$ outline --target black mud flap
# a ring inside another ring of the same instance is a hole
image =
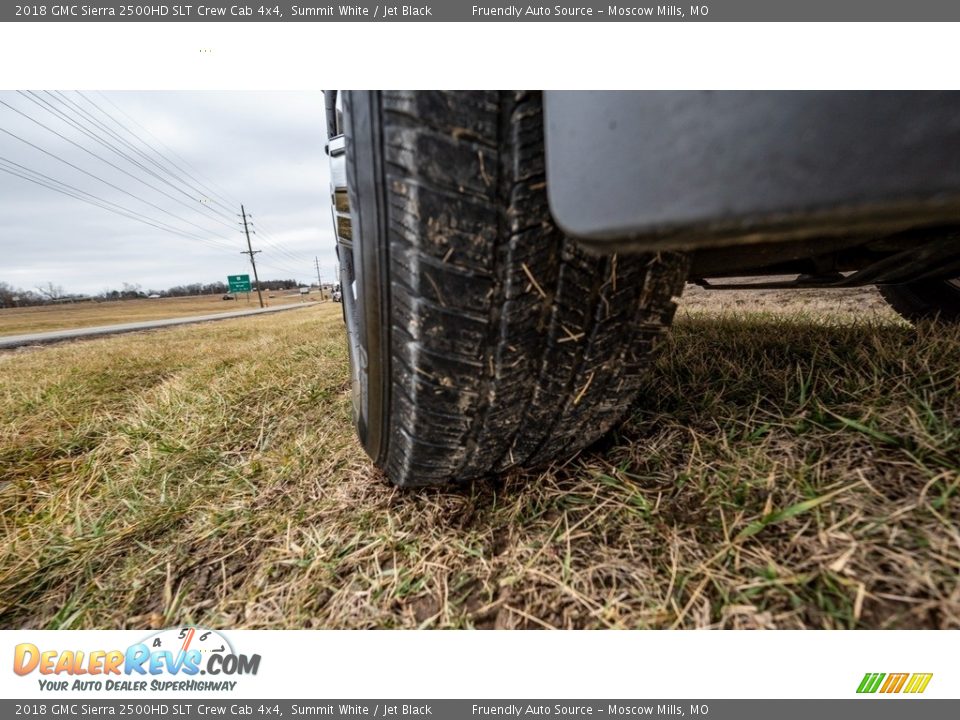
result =
[[[900,231],[916,226],[960,222],[960,92],[766,92],[603,92],[545,92],[547,184],[552,215],[567,233],[604,250],[627,247],[635,250],[688,249],[833,235],[869,235]]]

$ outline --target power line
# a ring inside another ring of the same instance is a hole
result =
[[[253,221],[253,215],[244,212],[244,223],[245,227],[253,228],[257,226],[257,230],[249,230],[257,235],[268,245],[282,254],[285,252],[282,248],[278,248],[272,243],[264,239],[262,231]],[[285,268],[285,272],[292,272],[297,274],[301,271],[296,271],[285,265],[285,262],[291,261],[297,265],[302,264],[300,260],[286,253],[286,257],[283,262],[275,260],[275,267]],[[262,265],[266,265],[266,263],[261,262]]]
[[[298,264],[306,262],[304,258],[299,257],[288,251],[282,247],[275,241],[271,240],[269,236],[264,232],[262,226],[255,221],[251,221],[251,225],[256,227],[261,239],[275,250],[285,256],[288,260]],[[248,215],[248,218],[253,218],[253,215]]]
[[[231,218],[204,204],[201,198],[194,195],[196,189],[187,185],[190,191],[183,189],[127,153],[109,140],[101,137],[80,124],[81,120],[93,126],[94,130],[104,132],[142,156],[148,161],[156,165],[154,161],[115,133],[112,129],[104,125],[61,93],[53,94],[46,91],[47,95],[55,100],[80,119],[76,120],[44,99],[38,97],[35,93],[28,91],[32,97],[24,96],[36,104],[43,103],[42,107],[98,143],[151,176],[183,195],[195,205],[189,207],[213,213],[212,219],[232,230],[236,229],[230,224]],[[158,165],[162,171],[170,173]],[[70,106],[76,107],[75,112]]]
[[[186,239],[199,241],[217,250],[234,250],[230,246],[189,233],[98,196],[92,194],[3,157],[0,157],[0,171],[96,207]],[[270,267],[283,273],[292,274],[292,279],[296,279],[300,272],[287,267],[273,265],[269,263],[261,263],[262,266]],[[4,164],[18,168],[3,167]]]
[[[267,233],[267,238],[274,234],[272,230],[264,225],[261,219],[256,221],[259,225],[259,229],[261,233]],[[299,261],[304,261],[309,262],[309,255],[306,254],[296,258]],[[279,241],[273,241],[279,244]],[[253,218],[253,215],[248,216]],[[297,253],[293,253],[294,255]]]
[[[295,263],[309,263],[309,260],[306,255],[302,255],[288,250],[277,241],[272,239],[269,235],[265,234],[261,226],[255,223],[262,238],[267,244],[272,246],[279,252]]]
[[[222,245],[213,241],[186,232],[162,222],[135,212],[104,199],[32,170],[1,157],[0,162],[6,163],[24,169],[19,171],[0,165],[0,171],[78,200],[113,213],[151,226],[157,229],[174,234],[187,239],[199,241],[217,249],[223,249]],[[35,177],[26,174],[31,172]]]
[[[180,221],[193,226],[205,232],[226,241],[225,237],[211,233],[209,229],[185,219],[154,203],[130,192],[112,183],[41,147],[15,134],[4,128],[0,127],[0,131],[45,154],[102,183],[160,211]]]
[[[58,90],[55,94],[61,104],[69,104],[88,121],[134,152],[140,157],[188,188],[200,198],[212,200],[218,204],[223,205],[215,198],[211,198],[209,191],[192,184],[175,172],[153,158],[97,118],[87,110]],[[151,150],[142,140],[119,121],[101,108],[93,101],[78,92],[77,94],[103,115],[146,147]],[[232,208],[224,206],[228,212],[224,212],[200,200],[203,207],[232,223]],[[161,154],[161,159],[166,160]]]
[[[77,94],[98,111],[162,159],[191,179],[220,205],[230,212],[240,203],[234,199],[224,195],[224,191],[220,187],[220,193],[214,191],[208,185],[215,185],[209,178],[207,184],[200,180],[178,165],[133,131],[121,121],[112,115],[84,93],[78,91]],[[272,232],[259,221],[255,221],[261,240],[269,245],[295,263],[305,263],[310,261],[306,255],[299,256],[295,253],[288,250],[278,241],[271,238]],[[98,92],[101,98],[107,102],[117,111],[163,146],[171,153],[196,172],[200,172],[184,158],[158,138],[104,94]],[[171,173],[186,185],[190,186],[184,179]],[[230,205],[224,205],[220,200],[226,201]],[[252,218],[252,214],[247,217]]]
[[[296,270],[292,268],[274,260],[265,260],[261,259],[260,264],[265,267],[270,267],[276,270],[287,273],[292,273],[294,276],[303,274],[304,270]]]
[[[248,255],[252,266],[260,307],[263,308],[264,306],[257,270],[255,259],[255,254],[262,251],[253,251],[251,246],[250,233],[247,223],[247,217],[243,205],[241,205],[241,213],[248,250],[240,253]]]
[[[261,260],[261,265],[273,267],[273,268],[287,272],[293,273],[296,275],[302,274],[305,270],[295,270],[282,259],[278,260],[274,258],[269,261],[265,261]],[[257,233],[259,238],[259,233],[251,228],[251,233]]]
[[[4,168],[8,173],[90,204],[178,235],[182,237],[206,243],[212,247],[232,249],[228,246],[213,240],[188,232],[164,222],[125,207],[101,197],[92,194],[39,172],[4,158],[0,157],[0,161],[17,169]]]
[[[267,245],[285,257],[287,261],[291,262],[299,266],[307,262],[304,258],[298,257],[284,248],[280,246],[278,242],[272,240],[263,230],[262,223],[254,218],[253,214],[246,214],[251,226],[257,227],[257,232],[261,240]]]
[[[186,232],[155,219],[80,189],[39,172],[25,167],[6,158],[0,157],[0,171],[104,210],[186,239],[198,241],[218,250],[234,250],[230,246]],[[270,267],[283,273],[289,273],[295,281],[301,272],[289,268],[261,262],[262,266]],[[3,164],[13,166],[18,169],[6,168]]]
[[[303,273],[286,268],[279,267],[268,262],[262,261],[258,264],[262,267],[270,268],[281,273],[289,274],[291,279],[297,280],[299,283],[299,276],[303,275]]]
[[[184,238],[201,242],[218,249],[230,247],[228,239],[141,196],[133,193],[6,129],[0,128],[5,134],[99,182],[161,212],[165,216],[194,227],[211,237],[207,238],[119,204],[5,158],[0,158],[5,165],[0,168],[5,173],[120,216]],[[143,172],[194,202],[200,202],[190,192],[204,193],[177,174],[139,149],[62,93],[44,93],[62,107],[57,107],[36,93],[17,91],[25,98],[87,138],[92,140]],[[25,112],[0,99],[5,107],[138,182],[193,211],[198,210],[103,157]],[[182,172],[208,191],[209,187],[167,157],[82,93],[76,93],[99,112],[166,163]],[[291,262],[297,266],[307,263],[303,257],[299,257],[263,232],[261,228],[263,242],[286,259],[261,264],[292,275],[295,279],[304,271],[291,269],[285,262]],[[186,164],[191,165],[102,94],[107,102],[176,155]],[[141,158],[189,189],[185,191],[136,158]],[[202,202],[200,207],[222,217],[222,212]],[[235,231],[231,225],[213,216],[216,221]],[[248,217],[242,207],[245,230]],[[252,250],[248,236],[248,253],[253,258]],[[223,203],[213,198],[219,205]]]
[[[9,104],[0,98],[0,103],[11,110],[57,136],[104,163],[170,199],[192,210],[196,210],[177,198],[164,191],[159,189],[97,154],[80,144],[72,140],[61,133]],[[210,230],[191,221],[180,218],[180,220],[208,232]],[[152,203],[148,203],[159,209],[164,210]],[[8,134],[14,135],[5,130]],[[137,198],[144,202],[141,198]]]
[[[203,185],[201,181],[189,174],[131,130],[123,123],[109,113],[87,96],[80,92],[76,93],[111,121],[171,165],[176,167],[191,178],[209,193],[211,189]],[[262,241],[267,245],[282,255],[288,260],[298,265],[309,261],[304,256],[298,256],[284,247],[279,241],[273,239],[265,230],[259,221],[253,221],[250,225],[256,225]],[[150,132],[105,96],[101,95],[104,99],[111,103],[116,110],[121,113],[143,130],[148,133]],[[196,187],[191,186],[181,177],[167,169],[162,169],[196,191]],[[162,168],[160,164],[150,159],[154,164]],[[143,157],[148,157],[144,153],[137,151]],[[178,155],[184,163],[190,164],[184,159]],[[173,150],[166,146],[172,153],[177,154]],[[248,215],[248,219],[252,219],[253,215]],[[151,134],[159,142],[163,142]],[[128,142],[128,147],[133,147]],[[70,101],[74,105],[79,108],[76,104]],[[118,137],[115,132],[114,137]]]
[[[216,197],[227,203],[224,207],[227,211],[232,213],[234,208],[241,203],[230,199],[219,193],[212,190],[209,186],[216,184],[211,181],[205,184],[165,156],[159,151],[133,132],[122,123],[105,111],[97,104],[79,90],[77,94],[93,106],[145,146],[199,184],[203,188],[208,191],[210,197]],[[97,91],[98,95],[131,122],[142,130],[155,140],[183,163],[200,175],[200,171],[160,139],[127,113],[102,92]]]

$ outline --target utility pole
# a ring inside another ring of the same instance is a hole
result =
[[[244,206],[241,204],[241,214],[248,247],[248,251],[241,251],[241,254],[248,254],[253,270],[254,276],[260,307],[263,308],[264,304],[260,287],[254,255],[262,251],[253,251],[250,239],[250,233],[247,222]]]
[[[319,265],[318,257],[315,255],[315,264],[318,280],[318,285],[320,290],[321,300],[322,301],[326,300],[323,291],[323,287]]]

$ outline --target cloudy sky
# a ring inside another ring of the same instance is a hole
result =
[[[296,277],[300,282],[316,281],[315,255],[325,281],[332,277],[336,263],[330,213],[323,102],[321,93],[165,92],[5,92],[0,92],[0,167],[49,184],[42,174],[111,205],[167,227],[159,229],[0,171],[0,281],[25,290],[52,283],[71,293],[97,293],[129,283],[156,290],[191,282],[225,281],[227,274],[249,273],[245,242],[239,222],[239,202],[253,215],[253,243],[261,279]],[[123,152],[127,159],[89,136],[96,136]],[[171,233],[171,227],[193,237]]]

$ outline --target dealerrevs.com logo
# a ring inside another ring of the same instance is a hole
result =
[[[228,639],[220,632],[194,627],[180,627],[159,632],[122,650],[45,649],[30,643],[21,643],[15,647],[13,669],[18,676],[27,676],[36,673],[40,689],[47,691],[163,691],[233,691],[237,684],[236,676],[257,675],[261,659],[259,654],[248,655],[237,653]]]
[[[868,673],[864,675],[857,689],[857,694],[872,694],[876,693],[887,694],[920,694],[924,692],[933,677],[932,673]]]

